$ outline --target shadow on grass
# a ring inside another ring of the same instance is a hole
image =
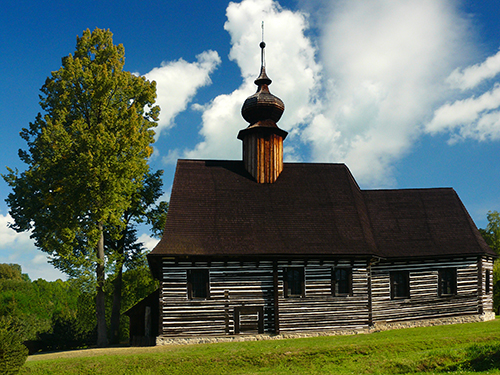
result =
[[[473,344],[452,355],[437,356],[429,359],[426,363],[422,363],[419,370],[423,372],[429,371],[450,372],[461,371],[480,372],[484,372],[492,370],[500,369],[500,341],[492,344]]]
[[[472,371],[486,371],[494,369],[500,369],[500,342],[492,345],[473,345],[467,349],[466,353],[467,355],[467,359],[464,367]]]
[[[381,368],[385,374],[420,373],[429,373],[472,372],[485,372],[500,369],[500,342],[496,342],[491,344],[473,344],[460,349],[450,349],[431,351],[425,354],[421,353],[414,357],[407,357],[389,360],[382,364]]]

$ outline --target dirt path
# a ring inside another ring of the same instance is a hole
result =
[[[153,347],[123,347],[101,348],[96,348],[77,350],[43,353],[31,355],[27,358],[27,361],[35,361],[53,359],[72,358],[91,357],[109,355],[129,355],[140,354],[145,352],[164,351],[169,350],[169,346],[157,346]],[[170,346],[171,349],[174,346]]]

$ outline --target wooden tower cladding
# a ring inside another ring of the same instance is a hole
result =
[[[283,113],[284,109],[284,103],[277,97],[271,94],[268,87],[272,82],[266,75],[264,63],[264,54],[265,42],[260,43],[261,51],[262,63],[260,76],[254,81],[258,88],[255,94],[246,99],[242,108],[242,116],[250,124],[247,128],[240,131],[237,138],[243,141],[243,160],[246,170],[255,178],[258,183],[274,183],[277,179],[283,169],[283,140],[287,137],[287,132],[279,128],[277,124]]]
[[[266,132],[258,131],[260,132],[249,134],[243,139],[243,159],[246,170],[255,178],[258,183],[274,183],[283,169],[283,137],[277,134],[271,133],[265,134]]]

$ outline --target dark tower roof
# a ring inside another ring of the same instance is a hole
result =
[[[267,183],[274,183],[281,173],[283,169],[283,141],[286,137],[288,133],[278,127],[276,123],[281,117],[284,111],[284,105],[281,100],[269,92],[269,86],[272,81],[266,74],[264,58],[264,52],[265,44],[262,40],[260,44],[261,52],[261,69],[259,77],[254,82],[259,87],[255,94],[247,98],[242,107],[242,116],[250,125],[238,133],[238,139],[242,140],[243,144],[243,161],[245,168],[255,180],[258,184]]]
[[[280,133],[283,132],[282,136],[285,137],[287,133],[278,128],[276,124],[281,117],[284,111],[284,104],[282,100],[270,93],[268,86],[271,84],[272,80],[267,76],[264,61],[264,54],[265,42],[260,42],[262,61],[260,74],[258,78],[254,81],[258,88],[256,93],[245,100],[241,111],[243,118],[251,125],[247,128],[262,127],[269,127],[279,129]],[[237,138],[242,139],[241,134],[239,134]]]

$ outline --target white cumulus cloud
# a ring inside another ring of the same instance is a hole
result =
[[[494,55],[487,58],[484,62],[461,69],[457,69],[452,72],[447,80],[450,87],[460,90],[462,98],[444,104],[435,110],[433,117],[426,125],[426,131],[431,134],[447,132],[451,135],[448,143],[452,144],[465,139],[473,139],[479,141],[500,140],[500,83],[495,82],[482,88],[481,84],[496,76],[500,71],[500,51]]]
[[[242,85],[234,92],[219,96],[206,105],[197,107],[202,113],[201,141],[192,149],[175,154],[190,158],[218,158],[237,159],[241,157],[241,142],[236,139],[238,131],[247,126],[241,118],[240,110],[244,100],[256,90],[253,81],[259,73],[260,55],[259,43],[261,21],[265,23],[266,59],[266,70],[272,81],[271,92],[285,102],[285,113],[278,125],[291,133],[284,145],[287,159],[311,161],[346,162],[363,186],[385,186],[394,184],[391,166],[411,150],[412,145],[424,131],[423,124],[446,93],[446,79],[454,69],[468,59],[472,49],[467,37],[468,23],[460,14],[456,4],[452,1],[410,0],[402,2],[375,0],[317,2],[322,8],[318,34],[308,32],[310,16],[301,11],[291,11],[283,8],[274,0],[244,0],[239,3],[230,3],[226,10],[227,20],[225,27],[231,37],[230,57],[241,69]]]
[[[461,18],[454,3],[450,1],[409,0],[405,1],[371,0],[334,1],[322,26],[319,53],[325,79],[329,84],[325,88],[322,112],[309,124],[303,136],[311,145],[313,159],[331,162],[346,162],[358,180],[366,186],[381,186],[394,184],[391,166],[409,151],[414,142],[422,133],[421,124],[444,94],[444,80],[452,69],[464,59],[468,46],[466,42],[467,23]]]
[[[273,81],[270,91],[285,102],[285,112],[278,125],[285,130],[290,132],[289,140],[300,132],[300,128],[312,115],[315,108],[315,99],[321,76],[321,69],[315,58],[316,51],[311,42],[304,34],[308,26],[306,14],[298,11],[294,12],[281,8],[277,2],[270,0],[245,0],[240,3],[230,3],[226,10],[227,21],[223,27],[230,33],[232,46],[229,58],[237,63],[241,71],[242,81],[240,87],[231,93],[218,96],[206,106],[198,107],[202,112],[202,127],[200,131],[203,140],[192,149],[183,152],[182,157],[195,158],[239,159],[241,155],[241,142],[236,138],[238,131],[248,126],[241,116],[241,108],[245,99],[256,92],[257,87],[253,83],[260,71],[260,58],[261,24],[264,20],[266,49],[266,72]],[[289,156],[294,153],[292,141],[285,145]]]
[[[494,55],[487,58],[484,62],[467,67],[463,69],[456,68],[450,75],[447,80],[450,86],[464,90],[474,88],[485,80],[495,77],[500,71],[500,51]]]
[[[26,232],[18,233],[7,226],[14,221],[9,214],[4,215],[0,213],[0,263],[12,263],[21,265],[23,273],[27,273],[32,280],[40,278],[50,281],[60,278],[65,280],[66,276],[49,264],[47,255],[36,248],[33,241],[30,237],[30,233]]]
[[[160,117],[156,131],[158,137],[163,129],[167,129],[173,126],[173,121],[177,114],[187,109],[188,103],[192,100],[198,89],[211,83],[210,75],[217,67],[220,63],[220,58],[217,52],[213,51],[205,51],[197,56],[197,62],[190,63],[182,59],[175,61],[162,63],[161,67],[155,68],[148,73],[144,75],[150,81],[156,81],[157,87],[157,103],[160,107]]]
[[[224,27],[231,37],[230,59],[238,65],[242,78],[240,86],[232,92],[219,95],[208,103],[192,105],[191,109],[201,112],[202,123],[199,132],[201,141],[187,149],[171,149],[163,160],[170,163],[179,157],[190,158],[240,159],[242,146],[236,137],[239,131],[247,126],[240,113],[243,101],[257,90],[253,82],[259,73],[260,59],[261,22],[265,24],[266,70],[273,82],[269,90],[285,102],[285,112],[278,125],[290,133],[284,144],[286,160],[296,160],[346,163],[364,188],[396,185],[392,167],[411,150],[423,133],[452,132],[452,138],[496,139],[500,137],[498,112],[499,90],[496,86],[485,92],[452,102],[446,102],[456,89],[465,90],[494,77],[500,70],[500,53],[481,63],[471,61],[477,51],[470,36],[471,25],[466,15],[461,13],[457,1],[409,0],[402,1],[382,0],[331,1],[309,0],[310,9],[318,8],[313,14],[285,9],[276,0],[244,0],[238,3],[230,2],[226,10],[227,20]],[[199,80],[188,81],[186,93],[160,123],[165,127],[171,126],[174,116],[186,108],[199,86],[210,83],[209,75],[221,61],[214,52],[201,72]],[[171,66],[188,64],[180,60],[164,66]],[[170,93],[171,82],[163,87]],[[159,99],[168,95],[159,91]],[[472,63],[470,67],[456,69]]]

